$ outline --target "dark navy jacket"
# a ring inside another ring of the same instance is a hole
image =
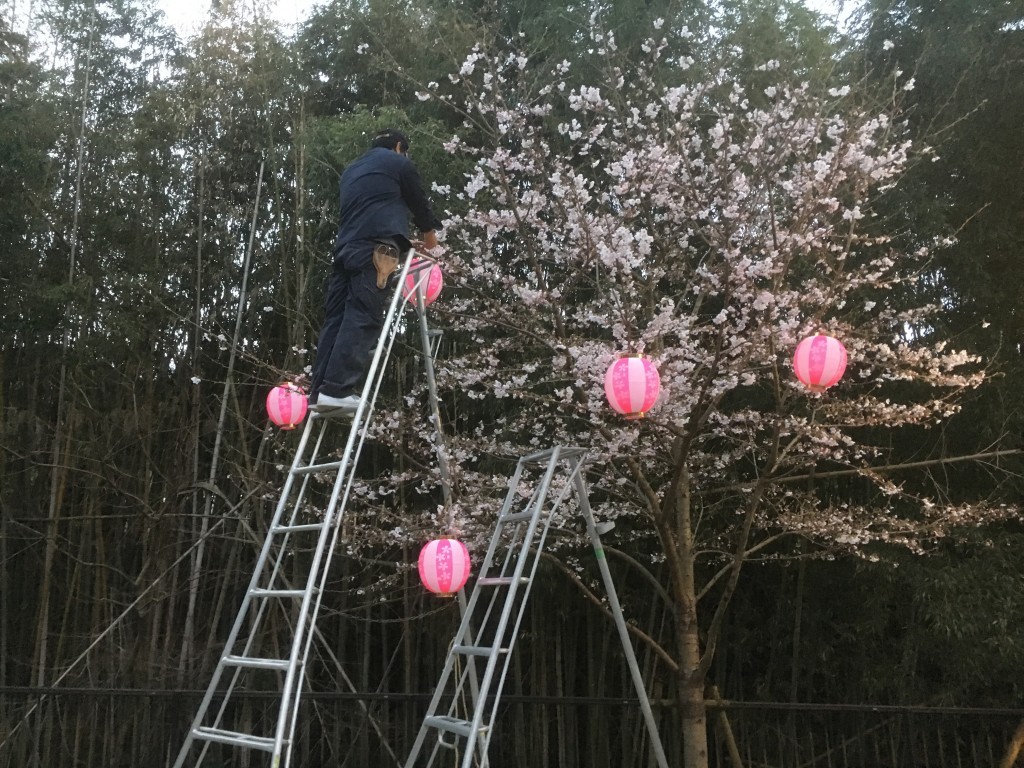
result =
[[[441,229],[441,224],[434,214],[423,190],[419,174],[412,161],[395,151],[383,148],[373,148],[345,168],[340,180],[340,224],[334,247],[335,254],[345,245],[354,241],[393,238],[405,251],[409,246],[409,212],[420,231]]]

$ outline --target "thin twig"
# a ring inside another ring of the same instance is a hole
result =
[[[584,596],[610,618],[614,618],[609,610],[593,592],[582,581],[571,569],[551,554],[543,551],[541,555],[564,574],[583,592]],[[670,668],[674,672],[678,672],[678,665],[661,645],[650,636],[632,624],[626,623],[628,631],[644,641]]]
[[[1024,454],[1022,449],[987,452],[937,459],[886,465],[874,467],[867,467],[775,477],[704,490],[698,492],[704,494],[723,493],[754,488],[759,483],[787,483],[818,479],[857,475],[868,475],[872,473],[892,472],[955,463],[1013,456]]]

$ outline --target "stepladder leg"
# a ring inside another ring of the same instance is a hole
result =
[[[641,710],[650,738],[655,757],[660,768],[668,768],[668,763],[657,725],[632,644],[622,610],[607,562],[606,555],[590,505],[585,480],[581,474],[577,474],[574,481],[581,510],[609,602],[609,608],[612,614],[635,689],[639,698]]]

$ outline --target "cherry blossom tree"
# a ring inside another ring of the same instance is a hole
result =
[[[595,31],[586,81],[568,61],[539,73],[524,52],[476,48],[445,83],[425,83],[420,98],[438,100],[464,116],[463,128],[445,144],[455,159],[472,167],[462,188],[438,189],[460,213],[447,221],[445,265],[452,290],[438,306],[461,334],[460,353],[437,362],[442,399],[459,415],[448,425],[460,499],[452,513],[468,536],[487,529],[499,500],[487,456],[515,456],[558,443],[589,449],[593,500],[597,515],[658,542],[652,570],[673,604],[674,634],[656,650],[674,675],[686,767],[708,765],[705,680],[722,638],[724,616],[746,561],[783,550],[796,537],[873,559],[880,543],[920,551],[957,528],[1004,516],[1009,510],[980,503],[951,505],[894,482],[884,435],[895,429],[933,427],[956,412],[958,394],[983,382],[981,362],[936,338],[933,321],[941,306],[914,304],[914,286],[929,275],[929,254],[949,243],[933,233],[888,233],[881,206],[911,162],[928,160],[932,151],[906,140],[898,99],[914,80],[896,75],[888,102],[868,104],[847,86],[820,91],[784,77],[777,62],[768,61],[738,82],[728,60],[697,66],[656,27],[638,62],[619,56],[613,35]],[[657,364],[663,388],[659,404],[643,420],[625,421],[605,404],[603,374],[617,356],[641,353]],[[790,359],[799,340],[820,331],[843,340],[851,362],[844,380],[823,394],[809,392],[791,375]],[[814,473],[846,473],[858,483],[856,498],[815,488]],[[383,418],[382,440],[401,415]]]

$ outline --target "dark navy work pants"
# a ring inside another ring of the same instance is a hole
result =
[[[312,381],[312,395],[321,393],[334,397],[344,397],[359,393],[363,376],[382,329],[389,290],[376,288],[376,271],[371,260],[375,241],[357,241],[346,245],[335,255],[331,274],[328,281],[325,299],[325,319],[319,337]]]

